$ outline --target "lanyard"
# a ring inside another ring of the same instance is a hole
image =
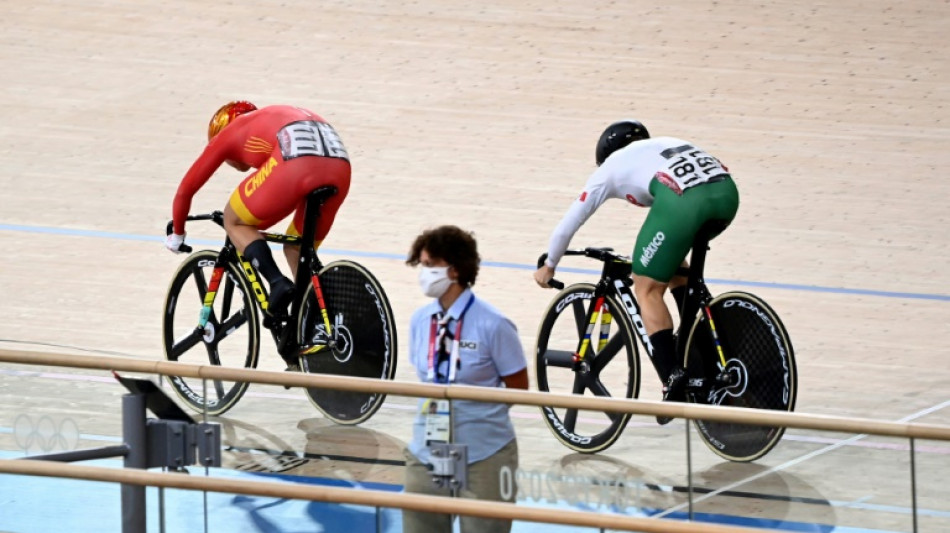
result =
[[[437,320],[435,316],[431,317],[429,344],[427,379],[434,383],[455,383],[459,361],[460,338],[464,316],[474,301],[474,294],[472,294],[456,321],[456,326],[449,359],[448,376],[437,376],[437,366],[436,355],[444,340],[445,329],[452,317],[446,312],[442,318]]]

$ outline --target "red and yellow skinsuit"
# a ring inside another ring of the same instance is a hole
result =
[[[306,200],[308,192],[325,185],[335,186],[338,192],[323,205],[316,229],[315,244],[319,245],[329,232],[337,212],[349,190],[351,169],[347,153],[334,129],[315,113],[294,106],[274,105],[238,116],[211,140],[180,182],[173,204],[174,233],[182,235],[193,197],[225,161],[240,170],[257,169],[242,181],[229,198],[230,206],[242,221],[263,230],[268,228],[296,210],[287,233],[301,235]]]

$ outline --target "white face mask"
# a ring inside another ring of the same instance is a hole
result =
[[[443,295],[454,281],[448,278],[447,273],[449,266],[442,267],[421,267],[419,271],[419,284],[424,294],[429,297],[438,298]]]

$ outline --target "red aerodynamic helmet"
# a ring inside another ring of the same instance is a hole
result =
[[[208,139],[209,141],[219,133],[238,116],[254,111],[258,109],[255,105],[247,101],[233,101],[224,105],[217,110],[209,123],[208,130]]]

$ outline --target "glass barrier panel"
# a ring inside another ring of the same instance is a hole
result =
[[[126,391],[111,375],[105,372],[66,368],[38,367],[0,363],[0,458],[11,459],[65,453],[92,452],[122,444],[122,396]],[[46,477],[0,474],[0,531],[34,532],[51,531],[117,531],[121,530],[120,489],[118,484]],[[87,460],[77,464],[121,468],[122,457]]]
[[[950,531],[950,490],[947,486],[947,481],[950,477],[950,441],[913,440],[916,481],[916,495],[918,531]],[[950,423],[945,415],[943,420],[927,420],[927,422],[945,424]]]
[[[712,448],[701,443],[693,448],[694,516],[698,520],[783,530],[855,532],[872,530],[877,533],[912,531],[911,477],[907,439],[789,429],[769,453],[753,462],[733,462],[713,453]],[[703,441],[695,426],[692,431],[696,440]]]

